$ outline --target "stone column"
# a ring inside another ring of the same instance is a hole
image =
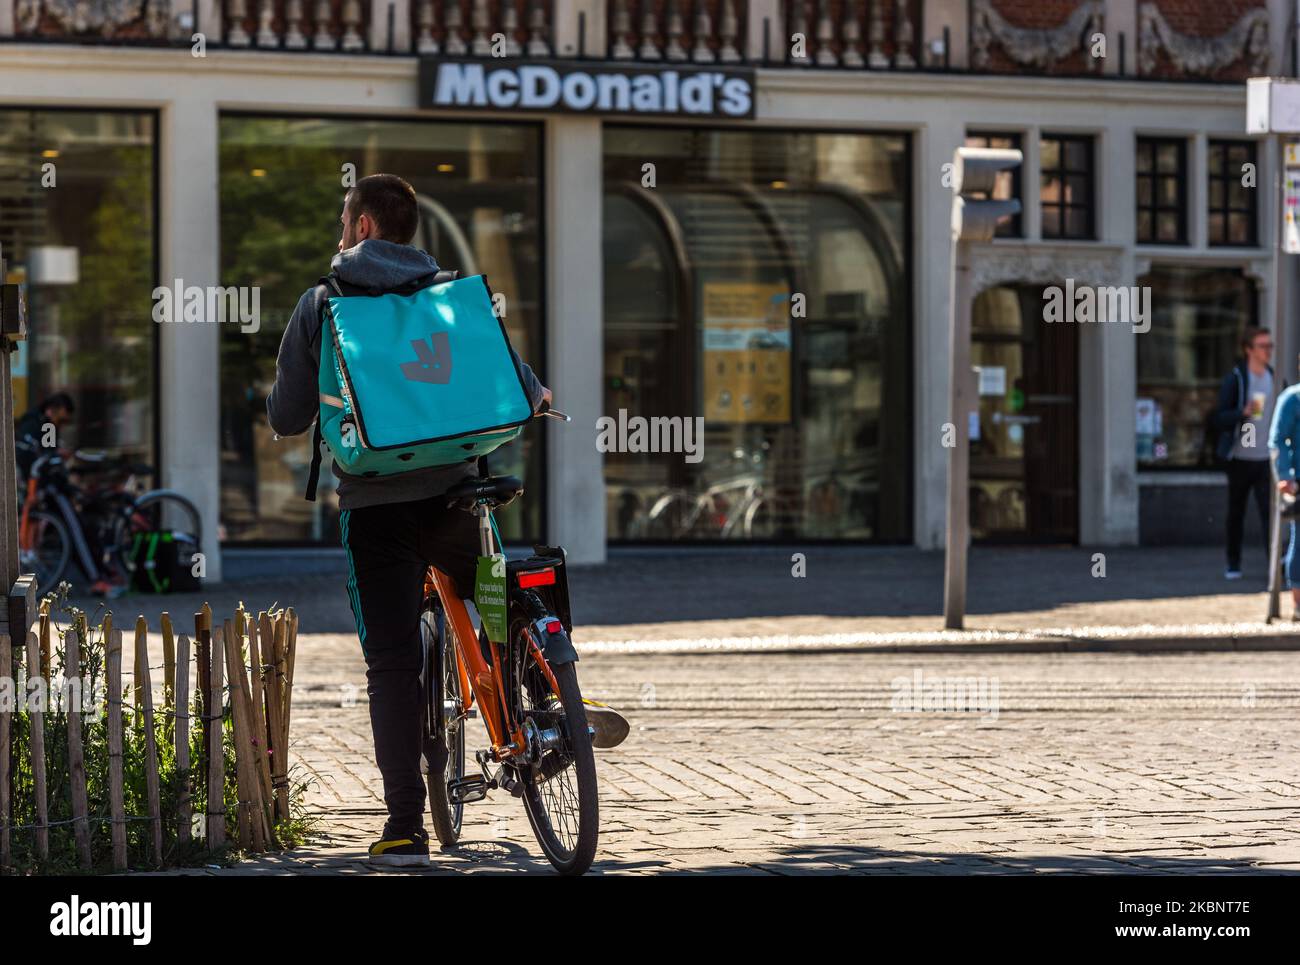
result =
[[[1080,542],[1084,545],[1133,545],[1138,541],[1138,489],[1136,475],[1136,432],[1135,419],[1137,339],[1156,337],[1149,332],[1138,335],[1128,323],[1081,325],[1079,333],[1079,480]],[[1076,279],[1077,284],[1128,286],[1136,284],[1131,243],[1136,231],[1135,186],[1131,173],[1134,160],[1134,129],[1113,124],[1098,139],[1096,146],[1096,204],[1101,240],[1123,249],[1115,269],[1117,276]]]
[[[605,559],[606,503],[602,454],[595,448],[596,422],[603,413],[602,187],[602,132],[600,120],[582,116],[554,115],[545,120],[546,181],[544,186],[547,240],[547,357],[542,378],[554,393],[556,407],[574,419],[566,424],[547,419],[547,539],[564,546],[573,562],[600,562]]]
[[[220,477],[220,325],[174,322],[159,325],[160,353],[159,419],[162,454],[162,485],[179,490],[200,508],[207,580],[221,580],[221,561],[218,540]],[[218,112],[214,101],[206,97],[176,97],[160,111],[160,284],[171,286],[178,277],[186,286],[219,285]]]

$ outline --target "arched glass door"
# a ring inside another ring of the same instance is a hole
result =
[[[611,540],[783,540],[812,538],[902,540],[910,536],[910,357],[902,242],[906,195],[886,192],[879,196],[828,177],[847,160],[845,137],[796,134],[734,134],[607,130],[605,233],[606,415],[627,422],[638,418],[701,419],[703,445],[699,453],[636,451],[635,445],[605,454]],[[859,160],[894,158],[906,142],[898,138],[864,138]],[[653,185],[638,177],[622,155],[656,151],[671,157],[656,165]]]

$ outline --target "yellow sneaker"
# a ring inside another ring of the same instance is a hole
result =
[[[373,865],[388,867],[426,866],[430,864],[429,841],[427,833],[423,828],[403,833],[395,833],[386,825],[381,839],[370,846],[368,861]]]

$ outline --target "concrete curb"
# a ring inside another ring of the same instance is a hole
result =
[[[1148,653],[1300,651],[1300,628],[1283,630],[1266,624],[1217,624],[1180,627],[1082,627],[1027,631],[1004,631],[992,630],[876,632],[639,640],[605,640],[574,642],[580,654],[614,654],[625,655],[829,652],[896,653]]]

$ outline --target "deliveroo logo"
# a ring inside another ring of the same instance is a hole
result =
[[[447,384],[450,380],[452,367],[448,332],[432,333],[428,340],[412,340],[411,345],[416,355],[416,361],[401,363],[401,369],[406,380],[436,384]]]

